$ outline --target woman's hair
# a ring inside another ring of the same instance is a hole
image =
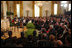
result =
[[[51,41],[54,41],[55,39],[55,37],[52,33],[49,37],[50,42]]]

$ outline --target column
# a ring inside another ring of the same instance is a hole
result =
[[[69,8],[69,0],[67,3],[67,12]]]
[[[11,1],[11,10],[12,14],[14,11],[13,8],[14,10],[13,5],[13,1]]]
[[[16,17],[17,13],[16,5],[16,1],[12,1],[14,2],[14,7],[13,5],[14,9],[14,17]]]
[[[1,18],[3,18],[3,5],[1,0]]]
[[[51,1],[51,15],[54,15],[54,1]]]
[[[6,1],[2,1],[3,5],[3,14],[5,20],[7,17],[7,6]]]
[[[10,10],[9,5],[9,1],[7,1],[7,9],[8,13]]]
[[[58,8],[57,13],[57,15],[59,15],[61,10],[60,7],[60,2],[57,2],[58,5],[57,10]]]
[[[46,12],[46,18],[48,16],[47,13],[48,15],[48,10],[44,11]]]
[[[20,1],[20,17],[23,17],[23,1]]]
[[[42,17],[42,6],[40,6],[40,17]]]

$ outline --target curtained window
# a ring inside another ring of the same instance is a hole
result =
[[[34,7],[35,7],[34,11],[35,9],[35,17],[39,17],[39,13],[40,15],[39,10],[40,12],[39,6],[37,6],[36,3]]]
[[[61,1],[61,6],[65,7],[66,9],[67,5],[67,1]]]
[[[57,4],[54,4],[54,15],[57,15]]]
[[[71,4],[69,4],[69,9],[68,9],[70,12],[71,8]]]
[[[18,4],[16,5],[17,9],[17,16],[20,17],[20,4]]]

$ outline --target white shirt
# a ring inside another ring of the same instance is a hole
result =
[[[55,26],[51,25],[49,26],[53,28]]]
[[[28,23],[32,23],[31,19]]]
[[[23,20],[23,23],[27,22],[25,21],[27,20]]]

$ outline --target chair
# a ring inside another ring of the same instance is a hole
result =
[[[49,42],[46,40],[40,40],[38,43],[38,47],[49,47]]]

